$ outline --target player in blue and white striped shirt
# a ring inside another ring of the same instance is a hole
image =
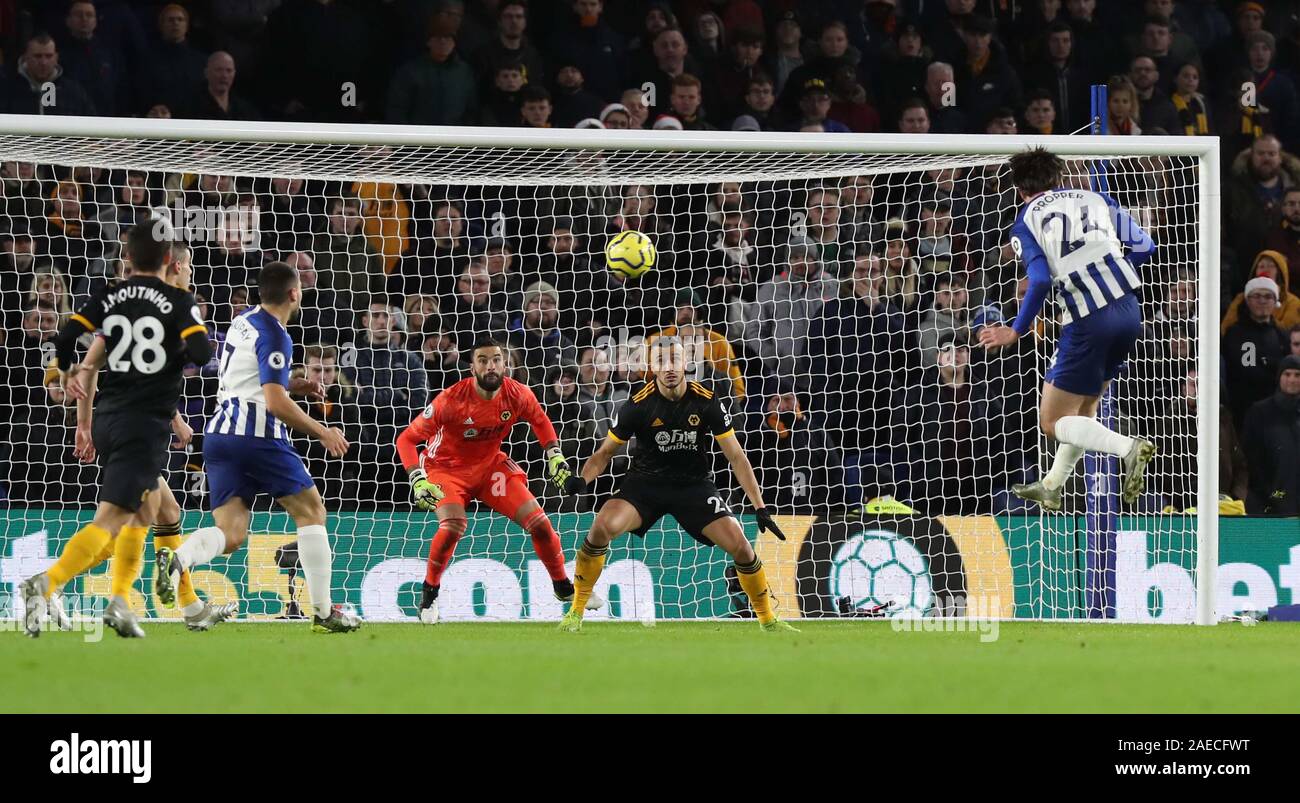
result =
[[[155,590],[163,604],[171,604],[181,568],[191,569],[238,548],[247,538],[252,503],[260,493],[270,494],[290,514],[297,526],[299,553],[315,613],[312,628],[318,632],[345,632],[359,628],[361,620],[331,605],[332,556],[326,525],[326,506],[289,438],[289,429],[315,436],[333,457],[341,457],[350,447],[341,430],[324,427],[299,408],[289,397],[292,344],[286,325],[300,306],[302,292],[296,270],[282,261],[264,265],[257,278],[261,304],[235,318],[220,350],[218,408],[205,429],[204,462],[216,527],[200,528],[178,550],[158,549]]]
[[[1024,203],[1011,229],[1011,247],[1026,265],[1030,285],[1013,325],[984,327],[978,338],[986,349],[1005,346],[1028,334],[1050,290],[1056,293],[1062,329],[1057,351],[1044,379],[1039,428],[1059,442],[1052,469],[1040,481],[1011,487],[1013,492],[1050,510],[1062,509],[1062,488],[1084,451],[1100,451],[1123,458],[1123,497],[1130,505],[1141,493],[1144,469],[1155,454],[1152,442],[1115,433],[1096,420],[1097,406],[1109,383],[1116,378],[1142,332],[1142,319],[1137,291],[1141,284],[1137,271],[1152,255],[1156,244],[1108,194],[1061,187],[1064,164],[1060,158],[1040,147],[1013,156],[1009,161],[1012,180]]]
[[[289,383],[289,356],[292,352],[292,344],[287,329],[267,310],[259,306],[247,310],[232,322],[219,355],[219,383],[216,409],[205,430],[207,434],[225,436],[288,439],[288,428],[268,411],[263,384],[272,383],[287,388]]]

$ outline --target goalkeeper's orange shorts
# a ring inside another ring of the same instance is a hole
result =
[[[530,501],[536,501],[535,497],[528,488],[526,472],[503,452],[498,452],[494,458],[476,469],[448,469],[435,466],[425,469],[428,481],[440,486],[445,495],[439,504],[454,504],[465,506],[472,500],[477,499],[498,513],[513,518],[522,505]]]

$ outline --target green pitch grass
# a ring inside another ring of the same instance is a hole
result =
[[[0,710],[4,712],[435,712],[1267,712],[1300,712],[1300,627],[1282,624],[1213,627],[1002,623],[992,643],[981,643],[980,633],[897,633],[885,622],[803,622],[800,634],[762,634],[753,622],[663,623],[652,629],[633,623],[589,623],[580,635],[559,634],[546,624],[367,625],[356,634],[321,636],[298,624],[225,624],[207,633],[188,633],[179,624],[146,624],[146,640],[124,640],[107,630],[99,643],[86,643],[81,633],[46,633],[36,641],[14,632],[0,633]]]

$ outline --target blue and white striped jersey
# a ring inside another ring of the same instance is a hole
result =
[[[1081,189],[1057,189],[1037,195],[1022,206],[1011,229],[1012,248],[1027,266],[1031,288],[1013,327],[1022,335],[1027,333],[1049,288],[1055,290],[1062,325],[1067,325],[1127,295],[1134,294],[1142,284],[1136,269],[1152,255],[1155,243],[1109,195]]]
[[[258,306],[243,313],[233,321],[226,335],[220,356],[217,408],[206,428],[207,434],[224,434],[288,440],[288,428],[268,412],[262,385],[268,383],[280,384],[288,389],[292,346],[288,331],[275,317]]]

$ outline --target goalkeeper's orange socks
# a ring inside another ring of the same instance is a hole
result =
[[[523,527],[530,534],[535,552],[546,568],[552,582],[567,580],[567,576],[562,546],[559,537],[545,512],[539,508],[524,521]]]
[[[139,575],[143,558],[144,544],[148,531],[148,527],[139,527],[123,526],[115,540],[112,565],[110,569],[111,583],[111,592],[113,596],[127,597]]]
[[[609,547],[595,545],[589,539],[585,539],[577,553],[575,561],[574,582],[575,591],[570,610],[581,616],[603,569]]]
[[[449,563],[457,543],[466,530],[467,520],[459,518],[449,518],[440,521],[438,529],[431,542],[427,562],[425,582],[428,586],[436,587],[440,586],[440,578]]]
[[[739,581],[750,601],[751,606],[760,624],[765,624],[776,619],[773,609],[772,598],[761,560],[756,555],[752,563],[744,565],[737,562],[736,567]]]
[[[182,545],[181,526],[179,521],[172,524],[156,524],[153,529],[154,549],[169,548],[175,551]],[[189,569],[181,571],[181,576],[177,588],[177,601],[183,611],[193,610],[192,606],[197,603],[201,605],[201,601],[194,589]]]
[[[108,531],[101,526],[91,523],[84,527],[75,534],[64,548],[59,558],[47,571],[49,582],[47,595],[61,588],[71,579],[96,565],[96,559],[106,546],[112,544],[112,537]]]

